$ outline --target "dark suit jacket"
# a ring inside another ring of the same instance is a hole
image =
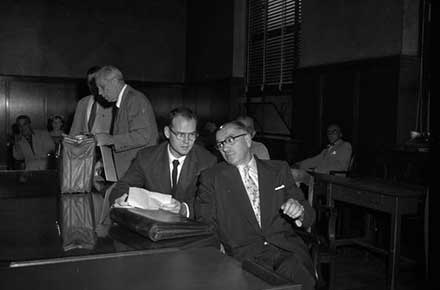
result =
[[[118,178],[122,177],[130,165],[139,150],[145,147],[157,144],[158,138],[158,131],[154,112],[150,102],[145,95],[129,86],[128,85],[124,92],[121,103],[114,122],[113,136],[114,144],[113,149],[116,169]]]
[[[200,186],[195,204],[196,218],[201,221],[210,223],[216,228],[219,238],[228,254],[240,260],[254,257],[261,253],[267,243],[292,253],[300,260],[313,272],[313,265],[307,248],[303,241],[295,232],[295,226],[290,218],[281,213],[280,206],[290,198],[296,199],[304,206],[305,212],[303,226],[308,227],[314,222],[315,214],[313,209],[305,199],[303,193],[295,184],[290,172],[288,164],[282,161],[256,159],[257,166],[260,198],[261,219],[262,227],[260,228],[258,224],[240,175],[238,168],[223,162],[203,172],[200,178]],[[275,190],[275,188],[285,185],[283,189]]]
[[[113,203],[116,198],[127,192],[129,187],[138,187],[157,192],[168,194],[171,192],[171,183],[168,150],[168,142],[164,142],[159,145],[148,147],[140,151],[130,167],[122,179],[117,183],[110,196],[110,202]],[[195,143],[192,149],[187,156],[181,170],[176,190],[174,194],[174,198],[182,202],[186,202],[190,209],[190,216],[193,216],[193,204],[198,184],[198,179],[201,171],[212,166],[216,163],[216,158],[208,151]]]

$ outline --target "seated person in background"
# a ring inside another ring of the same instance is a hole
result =
[[[216,149],[215,144],[216,146],[215,136],[217,129],[217,125],[213,122],[209,121],[204,124],[199,136],[196,141],[196,144],[198,144],[202,146],[212,153],[213,155],[217,157],[217,160],[221,160],[222,158],[218,150]]]
[[[167,141],[160,144],[142,149],[137,155],[125,175],[116,184],[110,194],[109,200],[110,204],[126,205],[125,199],[129,191],[129,187],[137,187],[144,188],[151,191],[173,195],[172,204],[161,208],[188,217],[193,216],[193,203],[197,188],[199,175],[201,171],[214,165],[217,160],[211,153],[202,147],[194,143],[197,137],[197,116],[189,109],[184,107],[180,107],[173,110],[169,114],[168,125],[164,127],[164,134],[167,139]]]
[[[112,120],[112,106],[105,101],[103,97],[99,96],[95,80],[95,74],[101,68],[98,66],[92,66],[87,72],[87,83],[90,93],[91,94],[79,100],[75,112],[73,121],[69,135],[74,136],[82,134],[94,133],[110,133],[110,129]]]
[[[19,130],[19,134],[15,135],[13,150],[13,157],[17,160],[25,160],[25,170],[44,170],[48,169],[50,155],[55,151],[55,145],[48,131],[44,130],[33,130],[31,126],[31,120],[29,116],[25,115],[21,115],[17,117],[16,121]]]
[[[221,126],[216,136],[217,146],[226,162],[220,163],[201,173],[199,190],[196,200],[195,207],[197,220],[213,225],[226,253],[240,261],[249,259],[267,267],[289,280],[302,284],[302,289],[309,290],[314,289],[315,281],[314,267],[307,246],[296,232],[295,227],[309,227],[314,223],[315,213],[300,189],[295,186],[288,164],[284,161],[266,160],[261,160],[253,156],[250,151],[252,142],[251,137],[245,126],[239,122],[234,121]]]
[[[50,134],[54,142],[57,150],[62,142],[63,135],[65,134],[65,129],[64,125],[65,125],[64,119],[62,116],[58,115],[53,115],[55,116],[51,116],[48,120],[47,127]],[[58,150],[55,151],[58,152]]]
[[[310,176],[307,172],[307,170],[329,174],[330,170],[344,171],[348,169],[349,164],[352,152],[351,144],[341,139],[342,135],[341,128],[335,124],[330,124],[327,129],[327,135],[329,143],[325,149],[320,154],[304,160],[295,164],[291,170],[293,176],[295,181],[301,183],[301,182],[306,183]]]
[[[263,143],[252,140],[251,149],[250,147],[251,154],[255,155],[257,158],[265,160],[269,160],[270,158],[268,150],[264,144]],[[248,116],[240,116],[235,120],[241,122],[247,129],[252,139],[253,139],[256,133],[254,125],[254,122],[252,118]]]

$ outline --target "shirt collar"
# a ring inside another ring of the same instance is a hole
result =
[[[329,142],[328,147],[332,147],[342,142],[342,139],[340,139],[336,140],[334,143],[330,143]]]
[[[121,90],[118,96],[118,101],[117,99],[116,105],[119,109],[120,108],[121,100],[122,102],[122,97],[124,93],[126,88],[127,88],[127,84],[125,84]]]
[[[253,155],[252,156],[251,160],[247,163],[245,164],[241,164],[237,166],[240,170],[244,168],[246,166],[248,166],[252,172],[254,170],[256,171],[257,166],[256,164],[256,160]]]
[[[186,155],[182,156],[178,158],[177,158],[171,153],[170,149],[170,145],[168,144],[167,148],[169,160],[170,165],[172,165],[173,160],[177,160],[176,159],[179,161],[179,165],[182,165],[185,159],[186,159]]]

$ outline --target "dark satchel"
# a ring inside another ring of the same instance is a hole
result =
[[[79,248],[82,249],[93,249],[97,240],[97,236],[95,232],[95,219],[93,207],[93,201],[91,193],[80,193],[72,194],[70,193],[61,195],[61,229],[63,245],[63,249],[66,251]]]
[[[96,144],[93,137],[75,138],[65,137],[62,143],[63,145],[61,167],[61,192],[64,193],[91,192],[93,180],[93,171],[95,163],[95,150]]]
[[[63,247],[65,251],[78,248],[87,249],[93,249],[97,241],[97,236],[95,230],[95,213],[93,200],[91,192],[95,159],[95,141],[93,137],[75,138],[65,137],[63,140],[63,145],[61,165],[61,200],[60,204],[61,222],[61,231],[63,243]]]
[[[149,210],[134,208],[112,208],[110,212],[110,218],[119,224],[139,234],[148,238],[153,241],[199,236],[212,234],[212,230],[210,226],[181,216],[173,213],[161,210]]]

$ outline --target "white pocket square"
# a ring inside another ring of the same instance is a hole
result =
[[[285,187],[284,183],[283,185],[281,185],[275,188],[275,191],[285,188]]]

